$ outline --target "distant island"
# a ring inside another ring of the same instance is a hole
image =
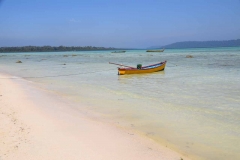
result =
[[[163,46],[159,47],[160,48],[173,49],[190,48],[206,48],[223,47],[237,47],[239,46],[240,48],[240,39],[236,39],[238,40],[232,40],[216,41],[192,41],[178,42]]]
[[[50,46],[23,46],[21,47],[0,47],[0,53],[17,52],[53,52],[70,51],[85,51],[102,50],[116,50],[116,48],[108,47],[110,48],[100,47],[86,46],[82,47],[78,46],[77,47],[73,46],[72,47],[62,46],[56,46],[58,47]]]

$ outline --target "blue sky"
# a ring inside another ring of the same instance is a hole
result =
[[[159,46],[181,41],[190,41],[223,40],[240,39],[240,0],[0,0],[0,47],[4,46],[47,45],[57,46],[61,45],[70,46],[93,46],[114,47],[143,48],[153,46]]]

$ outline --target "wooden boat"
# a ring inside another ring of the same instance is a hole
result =
[[[127,51],[112,51],[114,52],[110,52],[113,53],[125,53]]]
[[[123,66],[127,68],[118,68],[118,74],[120,75],[131,74],[135,74],[150,73],[155,72],[162,71],[166,68],[165,67],[167,61],[163,61],[165,62],[162,62],[155,64],[150,65],[142,67],[141,68],[141,64],[140,66],[139,64],[137,68],[127,66],[114,63],[108,62],[111,64],[112,64]]]
[[[160,50],[148,50],[145,52],[164,52],[164,49]]]

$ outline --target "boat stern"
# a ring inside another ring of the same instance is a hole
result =
[[[125,75],[126,70],[121,68],[118,68],[118,75]]]

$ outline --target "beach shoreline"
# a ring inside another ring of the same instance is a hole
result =
[[[151,159],[172,160],[189,159],[189,158],[156,143],[150,139],[147,139],[135,134],[132,134],[127,131],[115,126],[91,119],[88,115],[76,110],[71,102],[57,95],[39,89],[34,84],[23,79],[0,73],[0,118],[1,122],[0,127],[0,160],[15,159],[21,160],[22,159],[70,159],[103,159],[107,160],[114,159]]]

